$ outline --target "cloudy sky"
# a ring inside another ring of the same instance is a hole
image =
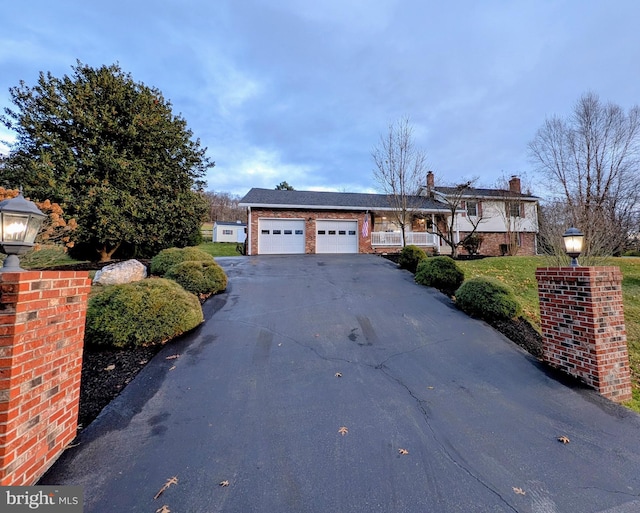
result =
[[[83,0],[29,0],[3,3],[0,18],[0,108],[10,107],[8,89],[22,80],[33,86],[41,70],[60,77],[70,72],[77,59],[94,67],[117,63],[137,81],[159,88],[217,162],[208,175],[208,189],[243,195],[252,187],[272,188],[284,179],[298,190],[375,191],[371,151],[391,123],[406,115],[411,120],[417,144],[424,149],[439,184],[451,184],[474,176],[489,187],[501,177],[516,174],[529,178],[535,192],[544,196],[544,186],[537,181],[527,156],[527,145],[548,115],[568,115],[581,94],[591,91],[626,108],[640,102],[640,3],[636,0],[481,1],[369,0],[112,0],[102,3]],[[0,139],[10,139],[11,133],[0,127]]]

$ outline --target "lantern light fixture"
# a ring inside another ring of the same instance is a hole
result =
[[[584,234],[574,227],[570,227],[563,235],[563,239],[566,253],[571,259],[571,266],[575,267],[579,266],[577,259],[581,253],[583,248]]]
[[[22,255],[32,248],[46,215],[41,212],[33,202],[25,199],[20,192],[17,197],[4,200],[0,202],[0,251],[8,255],[0,272],[15,271],[25,271],[20,267],[18,255]]]

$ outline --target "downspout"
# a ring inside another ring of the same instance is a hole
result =
[[[247,218],[248,219],[247,228],[247,242],[246,246],[247,250],[247,255],[251,255],[251,240],[252,242],[251,235],[251,228],[252,224],[251,219],[251,208],[249,205],[247,208],[248,215]]]

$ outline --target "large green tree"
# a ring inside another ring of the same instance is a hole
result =
[[[100,260],[108,260],[122,244],[135,247],[140,254],[148,254],[166,247],[187,245],[198,232],[208,207],[202,195],[203,179],[207,169],[215,165],[205,155],[206,150],[187,127],[185,119],[173,114],[170,102],[164,99],[159,90],[136,82],[116,64],[95,69],[78,62],[71,75],[58,78],[41,72],[36,86],[30,87],[23,82],[9,90],[15,108],[7,108],[0,120],[18,136],[1,171],[0,185],[12,187],[22,186],[26,195],[38,199],[48,198],[61,204],[67,213],[78,221],[78,228],[74,233],[75,242],[91,247]]]

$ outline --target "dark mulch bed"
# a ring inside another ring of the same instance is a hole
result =
[[[79,427],[86,427],[96,418],[104,407],[112,401],[162,347],[163,346],[141,347],[117,350],[99,350],[89,347],[84,348],[79,410]]]
[[[515,343],[540,360],[543,356],[542,345],[542,336],[525,319],[519,318],[520,319],[505,321],[497,321],[491,324],[493,327]]]
[[[64,265],[47,267],[46,270],[58,270],[81,271],[94,271],[99,270],[106,266],[120,262],[126,261],[124,260],[112,260],[105,262],[87,262],[77,263],[70,265]],[[147,267],[149,271],[151,259],[145,259],[135,258]]]

